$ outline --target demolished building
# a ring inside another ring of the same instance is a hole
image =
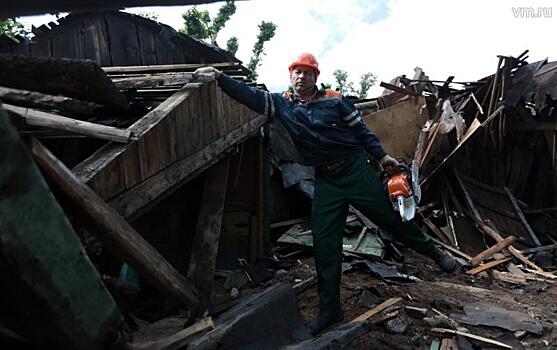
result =
[[[170,27],[119,11],[71,14],[57,24],[36,28],[33,40],[20,43],[2,40],[0,60],[9,70],[0,77],[0,99],[12,122],[2,119],[3,166],[0,175],[3,284],[14,287],[3,292],[3,340],[17,346],[97,349],[128,346],[159,349],[187,348],[327,348],[333,344],[342,348],[355,341],[363,348],[374,344],[373,333],[385,328],[407,342],[408,316],[421,307],[425,318],[443,312],[403,293],[396,283],[417,283],[416,272],[399,261],[403,248],[357,211],[347,219],[344,272],[365,271],[391,287],[371,289],[359,281],[345,288],[351,295],[344,300],[370,298],[349,311],[353,321],[310,340],[296,304],[309,313],[315,283],[311,263],[306,262],[311,236],[309,221],[312,169],[301,169],[280,125],[242,106],[221,91],[212,76],[193,76],[193,70],[209,64],[244,82],[248,71],[229,53],[173,31]],[[388,152],[418,170],[423,195],[416,219],[435,240],[461,261],[471,279],[491,271],[489,278],[523,288],[533,281],[554,286],[555,258],[539,252],[555,252],[557,189],[555,62],[527,63],[527,52],[515,57],[500,57],[495,74],[474,82],[432,81],[418,68],[412,79],[402,76],[382,85],[387,89],[381,97],[356,102],[366,124],[379,136]],[[447,320],[442,327],[436,323],[422,344],[463,342],[471,332],[458,331]],[[501,313],[505,311],[466,306],[466,315],[449,315],[453,323],[482,325],[474,311]],[[540,336],[540,321],[530,317],[504,329]],[[437,281],[429,286],[441,290],[474,288],[472,294],[489,293],[487,289]],[[230,297],[234,291],[245,294],[244,300]]]

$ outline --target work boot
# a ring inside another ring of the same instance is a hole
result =
[[[456,271],[458,267],[458,264],[456,260],[437,246],[435,246],[433,252],[429,256],[444,272],[448,273],[452,273]]]
[[[328,309],[320,309],[319,313],[309,325],[311,335],[314,336],[331,325],[344,319],[344,313],[340,305],[338,308]]]

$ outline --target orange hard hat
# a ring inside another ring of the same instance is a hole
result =
[[[320,71],[318,67],[318,63],[314,55],[310,53],[305,52],[305,53],[300,54],[296,60],[290,64],[289,68],[288,68],[290,73],[292,73],[293,69],[297,66],[303,66],[308,67],[314,70],[316,77],[320,75]]]

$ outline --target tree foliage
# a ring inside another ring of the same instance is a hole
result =
[[[235,55],[237,51],[239,46],[239,42],[237,37],[233,36],[227,40],[226,46],[226,50]]]
[[[216,16],[212,19],[207,10],[200,10],[194,6],[182,15],[184,22],[184,27],[179,31],[197,39],[209,41],[213,45],[218,46],[216,39],[219,33],[231,17],[236,11],[236,6],[233,0],[227,0],[225,4],[220,8]],[[254,80],[259,76],[256,71],[261,62],[264,51],[264,44],[274,37],[277,26],[271,22],[262,21],[259,25],[259,32],[257,36],[257,40],[252,50],[253,54],[246,67],[252,72],[248,77]],[[228,39],[226,43],[226,50],[235,55],[239,47],[239,41],[237,37],[233,36]]]
[[[229,0],[220,8],[214,19],[211,19],[209,12],[205,10],[200,11],[194,6],[181,16],[185,20],[184,27],[181,32],[197,39],[208,40],[214,45],[218,45],[216,41],[218,34],[224,27],[226,23],[236,11],[236,6],[233,0]]]
[[[143,11],[141,11],[134,14],[154,21],[159,21],[159,15],[153,12]]]
[[[265,53],[264,52],[264,44],[270,40],[274,37],[277,26],[272,22],[262,21],[259,25],[259,31],[256,42],[254,45],[252,52],[253,54],[247,66],[247,67],[252,73],[247,77],[256,81],[258,75],[257,73],[257,69],[261,62],[262,57]]]
[[[358,84],[358,88],[354,88],[354,82],[348,81],[349,77],[347,72],[340,69],[336,69],[333,73],[338,91],[345,95],[350,94],[354,95],[361,99],[366,98],[369,90],[376,82],[376,76],[370,72],[362,74]]]
[[[17,41],[17,36],[28,38],[30,34],[29,30],[26,29],[24,25],[16,20],[11,18],[0,20],[0,34],[4,34],[13,39]]]

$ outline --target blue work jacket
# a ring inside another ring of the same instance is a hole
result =
[[[303,159],[303,164],[313,166],[329,164],[350,158],[357,154],[362,152],[362,148],[379,160],[386,155],[378,139],[367,127],[362,120],[360,113],[350,101],[336,91],[328,89],[324,90],[317,90],[315,95],[309,103],[303,103],[287,92],[283,93],[272,93],[251,87],[224,74],[220,74],[218,81],[220,87],[229,95],[258,113],[266,115],[272,118],[276,117],[280,119],[297,147]]]

